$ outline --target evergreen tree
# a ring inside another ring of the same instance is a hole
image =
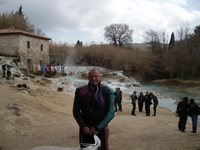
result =
[[[24,16],[23,12],[22,11],[22,4],[19,8],[19,9],[15,14],[17,15]]]
[[[82,46],[82,42],[78,40],[75,46]]]
[[[37,28],[35,28],[35,26],[31,23],[30,22],[27,16],[26,18],[25,15],[22,10],[22,5],[21,5],[18,10],[14,14],[13,11],[10,13],[6,12],[0,13],[0,29],[4,29],[9,28],[12,26],[10,25],[14,25],[15,29],[17,29],[28,32],[43,36],[45,36],[45,34],[41,29]]]
[[[175,46],[175,37],[173,32],[172,31],[171,38],[169,44],[169,50]]]

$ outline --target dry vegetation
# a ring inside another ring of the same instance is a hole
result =
[[[71,59],[72,63],[79,64],[77,65],[85,64],[97,66],[101,66],[109,69],[122,70],[130,75],[136,75],[140,77],[141,78],[145,78],[146,73],[147,74],[155,76],[155,72],[154,67],[158,58],[155,54],[154,56],[150,51],[145,51],[131,50],[123,48],[116,47],[111,45],[93,45],[87,46],[81,47],[83,46],[76,46],[74,49],[66,44],[63,44],[65,45],[52,43],[50,45],[50,59],[52,64],[65,64],[67,65],[71,63],[66,63],[70,57],[68,56],[70,56],[74,59]]]

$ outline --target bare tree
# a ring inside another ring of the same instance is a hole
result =
[[[114,45],[117,46],[121,47],[123,44],[131,43],[132,42],[132,38],[133,30],[129,29],[129,26],[126,24],[111,24],[111,25],[104,28],[105,31],[104,36],[107,41],[113,42]]]
[[[148,32],[147,30],[144,36],[145,42],[151,44],[152,46],[152,52],[154,53],[158,53],[165,52],[167,48],[168,44],[168,34],[165,29],[158,31],[160,32],[155,31],[151,29]]]
[[[161,46],[158,32],[151,29],[150,30],[145,32],[147,33],[144,35],[145,42],[146,42],[152,45],[152,52],[155,53],[156,53],[160,50]]]
[[[164,30],[159,31],[159,39],[161,44],[162,42],[162,48],[164,53],[167,49],[168,45],[168,32],[167,34],[166,30],[162,29]]]
[[[36,34],[38,35],[45,36],[45,33],[39,28],[36,29]]]
[[[190,27],[188,22],[184,22],[186,23],[182,23],[182,24],[178,30],[177,31],[177,35],[179,36],[177,36],[179,41],[181,41],[187,39],[188,39],[190,30]]]

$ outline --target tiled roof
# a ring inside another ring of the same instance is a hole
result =
[[[46,37],[38,35],[24,31],[16,29],[13,27],[5,29],[0,29],[0,35],[5,34],[21,34],[34,37],[47,40],[51,40],[51,38]]]

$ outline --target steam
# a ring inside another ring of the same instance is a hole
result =
[[[76,66],[75,59],[76,59],[75,55],[76,57],[76,49],[74,48],[69,48],[68,51],[67,56],[65,61],[64,66]]]

